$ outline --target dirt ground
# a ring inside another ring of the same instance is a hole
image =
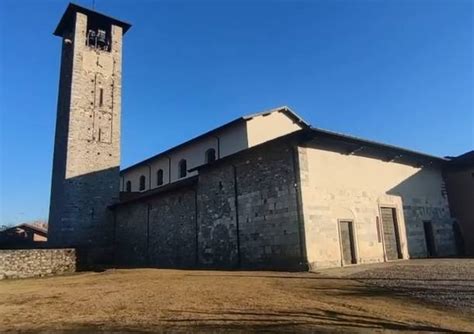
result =
[[[430,260],[356,267],[312,273],[204,271],[150,269],[110,270],[103,272],[88,272],[59,277],[0,281],[0,332],[53,332],[84,333],[100,331],[107,332],[257,332],[339,332],[396,331],[400,330],[442,332],[456,331],[474,332],[474,311],[464,305],[444,305],[437,300],[433,301],[413,295],[399,293],[391,287],[376,285],[373,278],[389,271],[398,272],[407,264],[414,280],[422,268],[436,266],[436,272],[427,274],[433,282],[446,280],[443,275],[452,272],[453,262],[457,267],[468,268],[467,273],[474,268],[474,260],[465,260],[460,264],[454,260]],[[453,288],[450,293],[461,296],[465,294],[466,288]],[[471,285],[474,276],[463,277],[461,279]],[[395,280],[401,277],[391,277]]]

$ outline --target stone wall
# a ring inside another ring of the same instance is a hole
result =
[[[37,277],[55,275],[67,273],[72,273],[76,271],[76,255],[74,249],[24,249],[20,250],[0,250],[0,279]]]
[[[193,186],[185,186],[177,189],[138,200],[120,206],[115,209],[115,261],[116,265],[135,266],[179,267],[187,268],[196,266],[196,233],[195,192]]]
[[[234,170],[232,165],[225,165],[221,164],[221,166],[201,171],[199,176],[198,197],[198,224],[199,228],[198,243],[198,247],[199,263],[204,266],[212,267],[233,268],[237,268],[239,264],[238,234],[236,217],[235,196]]]
[[[448,195],[452,214],[456,219],[459,225],[463,240],[460,243],[466,255],[474,256],[474,172],[474,166],[464,166],[453,166],[446,171],[446,179]]]
[[[112,43],[110,52],[91,48],[86,45],[86,36],[88,29],[88,15],[81,13],[75,13],[71,20],[72,31],[63,36],[63,45],[56,126],[49,225],[49,242],[56,247],[93,247],[110,245],[112,232],[112,220],[107,207],[118,201],[119,189],[121,93],[122,50],[122,27],[112,25],[110,31]]]
[[[117,264],[135,266],[227,268],[250,268],[299,269],[304,267],[304,248],[298,211],[293,148],[278,142],[243,152],[237,156],[222,160],[200,170],[196,185],[179,187],[175,189],[120,205],[115,210],[115,240]]]
[[[292,145],[275,142],[248,151],[215,167],[206,168],[200,171],[198,191],[199,255],[203,264],[216,267],[224,267],[287,269],[299,269],[304,266],[303,241],[301,236],[298,210],[294,160]]]

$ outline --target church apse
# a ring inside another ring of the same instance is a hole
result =
[[[122,42],[122,37],[130,25],[94,11],[70,3],[54,34],[63,39],[55,140],[49,226],[51,243],[57,246],[69,246],[84,247],[107,246],[110,242],[113,223],[107,207],[118,201],[119,190],[120,140]]]

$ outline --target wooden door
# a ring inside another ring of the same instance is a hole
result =
[[[435,240],[431,221],[423,221],[423,225],[424,229],[426,246],[427,252],[428,257],[432,257],[436,256],[436,253]]]
[[[355,250],[354,244],[353,225],[352,221],[339,221],[340,229],[340,238],[342,255],[342,259],[343,265],[354,264],[356,263]]]
[[[398,225],[396,219],[396,212],[394,208],[390,208],[382,207],[381,210],[383,230],[384,243],[387,260],[394,260],[402,258],[401,253],[399,237]]]

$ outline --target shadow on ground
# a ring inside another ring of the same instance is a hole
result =
[[[258,311],[224,310],[216,312],[191,310],[167,310],[171,316],[170,319],[160,319],[160,323],[144,323],[127,326],[116,326],[104,323],[90,324],[74,324],[60,328],[43,328],[39,332],[84,333],[96,332],[109,333],[145,333],[156,332],[189,333],[208,333],[237,332],[245,333],[268,332],[284,332],[288,333],[303,332],[320,332],[324,333],[341,332],[364,332],[368,330],[387,331],[401,331],[455,332],[445,328],[422,325],[417,325],[396,321],[392,321],[378,317],[364,315],[364,316],[340,312],[313,309],[313,311],[280,311],[266,312]],[[37,333],[38,329],[31,331]]]

